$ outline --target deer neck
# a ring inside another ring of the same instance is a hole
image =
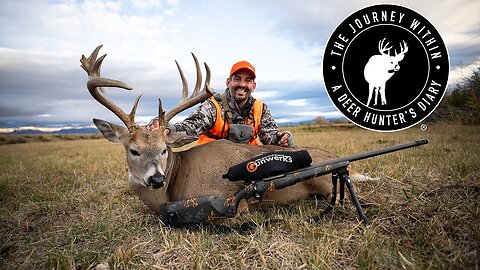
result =
[[[166,188],[168,191],[168,188],[172,182],[173,181],[174,181],[178,172],[180,165],[180,155],[177,153],[172,151],[171,148],[168,148],[168,156],[166,169],[165,174],[165,181],[167,184]]]

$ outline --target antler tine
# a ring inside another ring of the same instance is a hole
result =
[[[165,127],[167,123],[165,121],[165,111],[163,109],[162,102],[160,98],[159,97],[159,102],[158,117],[160,126],[161,126]]]
[[[137,108],[139,101],[143,94],[140,94],[135,100],[134,105],[129,115],[129,125],[127,125],[128,130],[130,130],[130,132],[133,132],[135,120],[135,116]]]
[[[178,105],[177,106],[187,101],[188,95],[188,83],[185,77],[182,69],[176,60],[175,61],[176,65],[180,75],[182,82],[182,94],[181,99]],[[159,99],[159,122],[161,126],[166,126],[166,125],[170,119],[166,120],[165,117],[165,112],[163,111],[161,99]]]
[[[103,87],[115,87],[128,90],[132,90],[132,88],[123,82],[116,80],[100,77],[100,71],[102,63],[106,55],[101,56],[99,59],[96,59],[99,51],[102,46],[101,44],[92,53],[88,59],[83,54],[80,60],[82,68],[86,71],[89,76],[89,79],[87,83],[87,88],[94,99],[111,111],[123,122],[132,134],[134,127],[134,119],[137,106],[141,96],[137,97],[132,110],[130,114],[127,114],[107,97],[106,93]]]
[[[205,84],[208,85],[210,84],[211,73],[210,70],[209,65],[208,67],[207,63],[204,62],[204,65],[207,73],[206,76]]]
[[[175,59],[176,66],[177,64],[178,71],[179,71],[182,82],[182,86],[183,86],[182,92],[181,101],[186,100],[188,96],[188,83],[184,75],[183,71],[177,61]]]
[[[382,50],[383,42],[384,42],[386,38],[385,38],[381,40],[380,40],[378,45],[378,49],[380,53]]]
[[[401,53],[406,53],[408,51],[408,47],[407,43],[403,40],[403,47],[401,44],[400,48],[401,46]]]
[[[200,90],[201,85],[202,81],[202,74],[201,72],[199,63],[197,57],[192,53],[191,53],[194,59],[196,67],[196,76],[197,74],[196,82],[194,90],[192,94],[192,97],[196,96]]]
[[[173,108],[165,115],[164,119],[161,119],[160,122],[166,125],[174,116],[183,111],[195,105],[204,101],[209,98],[214,94],[214,90],[208,85],[211,77],[209,66],[205,64],[207,73],[207,80],[204,89],[201,91],[199,91],[202,82],[202,78],[201,71],[199,66],[198,61],[194,54],[192,53],[196,65],[197,75],[197,80],[194,92],[192,94],[190,97],[184,99],[183,97],[186,92],[188,96],[188,89],[185,90],[186,83],[183,83],[184,88],[182,95],[182,100]],[[184,80],[183,72],[179,72],[181,73],[182,83]],[[161,110],[161,102],[160,100],[159,110]],[[177,62],[178,69],[181,70],[181,69]],[[158,116],[161,118],[161,115]]]
[[[210,86],[210,82],[211,74],[209,66],[208,67],[207,63],[204,63],[207,74],[206,75],[206,79],[203,91],[206,92],[207,92],[212,96],[214,95],[214,91]]]
[[[96,76],[96,77],[100,76],[100,71],[98,68],[95,70],[92,65],[98,61],[94,60],[96,59],[99,51],[103,45],[100,45],[96,47],[96,48],[92,53],[89,58],[86,58],[82,53],[82,57],[80,61],[81,63],[81,67],[86,71],[89,76]],[[103,60],[106,56],[106,54],[99,59],[98,60],[100,66]],[[98,71],[96,72],[93,71]]]
[[[384,43],[386,39],[387,38],[383,38],[379,43],[379,44],[378,48],[380,53],[383,54],[384,54],[385,51],[389,51],[392,47],[388,47],[389,43],[388,41],[384,46]]]
[[[395,55],[404,55],[408,50],[408,46],[407,44],[403,39],[402,43],[399,44],[400,48],[400,52],[398,54],[396,50],[395,51]],[[402,44],[403,42],[403,46]]]

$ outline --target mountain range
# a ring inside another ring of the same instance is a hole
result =
[[[20,134],[24,135],[29,134],[45,135],[64,134],[95,134],[100,133],[98,129],[97,128],[89,127],[85,127],[83,128],[69,128],[61,129],[50,131],[45,131],[38,129],[33,128],[31,129],[26,128],[18,129],[13,129],[13,131],[7,131],[9,132],[1,131],[0,130],[0,134]]]

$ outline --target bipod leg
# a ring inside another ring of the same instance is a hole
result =
[[[338,174],[334,173],[332,173],[332,197],[329,204],[327,208],[318,215],[317,216],[313,216],[310,221],[313,222],[317,222],[321,219],[326,215],[332,211],[334,206],[335,206],[336,202],[337,186],[339,177]]]
[[[364,213],[357,196],[353,188],[353,186],[350,178],[348,174],[348,171],[345,170],[345,172],[341,174],[340,178],[340,182],[344,182],[350,194],[350,196],[356,208],[358,214],[361,219],[363,219],[364,224],[368,224],[368,219]]]
[[[344,171],[347,171],[348,174],[348,172],[345,168],[340,170],[342,171],[337,174],[342,176],[339,177],[340,187],[339,201],[342,206],[344,205],[345,199],[345,178],[343,177]]]

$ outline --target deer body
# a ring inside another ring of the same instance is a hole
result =
[[[372,56],[367,63],[364,69],[364,77],[369,85],[369,93],[367,103],[368,107],[374,92],[375,94],[374,106],[377,105],[378,96],[380,95],[382,105],[386,105],[385,88],[386,82],[400,69],[399,62],[403,60],[405,53],[409,50],[407,45],[404,41],[402,46],[400,44],[401,50],[399,54],[395,52],[395,56],[392,56],[388,53],[392,47],[388,47],[388,42],[384,45],[385,38],[379,42],[378,48],[380,53],[381,54]]]
[[[120,142],[125,146],[127,163],[129,170],[129,184],[138,197],[154,212],[159,213],[159,208],[162,203],[182,200],[194,197],[209,195],[221,195],[225,197],[231,196],[244,185],[240,182],[231,182],[221,178],[226,173],[230,167],[258,155],[274,151],[286,150],[282,147],[273,145],[262,145],[258,146],[239,144],[226,140],[218,140],[180,152],[175,152],[164,143],[163,132],[153,131],[144,128],[137,131],[134,141],[128,135],[127,129],[102,120],[95,119],[95,123],[107,139],[114,142]],[[322,176],[284,189],[266,194],[259,206],[267,205],[282,204],[308,197],[313,194],[326,195],[331,194],[331,176]],[[315,163],[320,162],[337,157],[329,153],[318,149],[307,149]],[[245,211],[247,206],[243,205],[239,211]]]
[[[118,116],[124,123],[126,127],[120,126],[103,120],[93,119],[97,127],[108,140],[121,143],[125,146],[127,164],[129,171],[129,184],[138,197],[154,212],[159,213],[159,207],[163,203],[207,195],[214,195],[231,196],[241,188],[244,183],[238,182],[231,182],[221,178],[230,167],[258,155],[273,151],[286,150],[282,146],[264,145],[257,146],[234,143],[226,140],[217,140],[204,145],[197,146],[182,152],[172,151],[176,146],[184,144],[185,136],[179,133],[164,134],[164,127],[173,116],[186,109],[209,98],[214,92],[209,86],[210,71],[206,63],[207,77],[204,89],[200,92],[201,74],[197,59],[193,55],[197,69],[197,82],[193,94],[188,98],[188,87],[181,68],[177,64],[183,84],[182,101],[167,114],[162,110],[161,100],[159,100],[159,119],[162,127],[154,131],[144,126],[136,126],[133,120],[140,96],[136,100],[131,113],[127,114],[107,98],[103,87],[116,87],[130,90],[131,88],[123,82],[100,77],[100,68],[105,55],[97,59],[99,45],[88,59],[82,55],[81,64],[90,77],[87,85],[89,91],[94,98]],[[331,178],[327,176],[321,176],[265,195],[260,205],[281,204],[304,198],[312,194],[327,195],[331,193]],[[330,153],[317,149],[308,149],[315,164],[336,157]],[[246,210],[247,205],[241,203],[239,211]]]
[[[231,182],[222,178],[222,174],[226,173],[230,167],[260,154],[286,149],[276,146],[261,146],[241,145],[225,140],[219,140],[196,147],[184,152],[172,153],[174,156],[171,160],[174,171],[172,175],[174,179],[166,179],[166,186],[157,190],[135,183],[130,183],[133,190],[146,205],[154,212],[159,213],[160,204],[165,202],[182,200],[195,197],[210,195],[221,195],[225,197],[231,196],[243,187],[242,182]],[[259,206],[282,204],[305,198],[312,194],[327,195],[331,193],[331,176],[323,176],[322,177],[306,181],[265,195]],[[308,149],[315,162],[320,162],[335,156],[317,149]],[[248,206],[244,204],[238,211],[246,211]],[[207,155],[209,157],[208,161],[204,160]]]

